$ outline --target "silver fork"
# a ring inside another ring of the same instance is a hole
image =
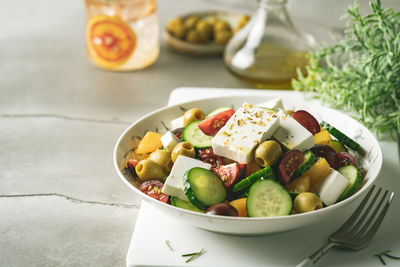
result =
[[[338,230],[329,236],[329,241],[322,247],[295,267],[303,267],[310,266],[317,262],[322,256],[335,246],[353,250],[358,250],[363,248],[368,245],[370,241],[378,229],[389,207],[394,196],[394,192],[391,192],[387,200],[388,190],[384,192],[383,196],[379,197],[383,188],[379,188],[377,192],[366,208],[366,206],[375,189],[375,185],[373,185],[356,210]],[[386,199],[386,202],[382,209],[380,208]],[[373,209],[372,214],[368,217],[369,213]],[[374,207],[374,203],[377,203],[375,209]]]

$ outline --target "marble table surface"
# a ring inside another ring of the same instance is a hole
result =
[[[229,74],[220,58],[208,57],[190,57],[172,52],[162,40],[160,57],[154,65],[141,71],[120,73],[106,71],[95,68],[86,58],[84,29],[85,19],[84,1],[39,0],[35,1],[5,1],[1,2],[0,15],[2,21],[0,28],[0,266],[125,266],[125,258],[141,203],[120,180],[113,167],[112,154],[114,145],[121,132],[131,123],[148,112],[166,105],[169,95],[174,88],[185,86],[244,88],[249,86]],[[304,25],[321,25],[334,31],[340,31],[345,23],[337,19],[351,1],[331,1],[304,0],[289,2],[289,8],[296,21],[303,21]],[[158,13],[161,27],[170,18],[181,13],[198,10],[211,9],[251,12],[257,1],[210,0],[192,1],[167,0],[159,2]],[[396,0],[386,1],[386,5],[400,6]],[[363,1],[362,8],[367,9],[367,1]]]

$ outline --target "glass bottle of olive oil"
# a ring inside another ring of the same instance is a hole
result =
[[[238,77],[250,83],[257,88],[280,89],[291,89],[291,79],[297,77],[297,67],[306,75],[305,68],[307,63],[306,54],[309,49],[314,45],[314,38],[310,35],[298,31],[293,24],[286,9],[286,4],[287,0],[259,0],[259,7],[252,19],[242,30],[235,34],[226,47],[224,54],[224,60],[226,65],[231,72]]]

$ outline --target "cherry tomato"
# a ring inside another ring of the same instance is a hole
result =
[[[296,120],[298,122],[305,128],[314,135],[315,134],[319,132],[320,132],[320,126],[318,122],[311,114],[304,110],[298,110],[292,114],[292,118]]]
[[[133,177],[137,177],[137,174],[135,168],[136,166],[139,162],[140,161],[135,159],[131,159],[127,162],[127,166],[133,176]]]
[[[233,109],[228,109],[230,110],[223,111],[209,117],[205,119],[201,122],[197,125],[203,133],[207,135],[214,136],[226,123],[232,116],[235,113]]]
[[[167,203],[169,198],[169,196],[161,192],[162,186],[163,188],[163,184],[161,181],[157,180],[149,180],[144,182],[139,186],[139,190],[151,197],[156,199],[162,202]]]
[[[184,127],[180,128],[178,128],[173,130],[172,132],[180,141],[181,139],[181,137]]]
[[[238,216],[238,212],[237,211],[234,207],[229,204],[225,203],[217,203],[207,208],[205,212],[207,214],[217,215],[228,216]]]
[[[212,169],[212,171],[220,177],[226,188],[228,188],[240,180],[243,176],[239,176],[244,173],[243,172],[243,166],[241,171],[238,163],[231,163],[233,164],[224,165],[217,168]]]
[[[220,156],[215,155],[212,148],[204,148],[198,150],[199,156],[200,158],[203,162],[208,163],[212,165],[212,168],[216,168],[222,165],[223,165],[223,158]]]
[[[318,157],[322,157],[326,159],[329,164],[332,168],[335,166],[335,162],[336,152],[333,148],[327,145],[317,144],[318,145],[314,145],[310,150]]]
[[[280,181],[285,184],[287,184],[290,180],[292,176],[295,171],[304,161],[304,156],[302,152],[298,150],[289,150],[284,156],[280,162],[279,167]]]
[[[356,167],[357,167],[357,163],[355,159],[350,153],[346,152],[340,152],[335,155],[333,167],[334,169],[338,169],[341,167],[346,166],[351,164],[352,165]]]
[[[239,163],[238,165],[239,169],[239,178],[244,178],[246,174],[247,168],[247,164],[243,164]]]

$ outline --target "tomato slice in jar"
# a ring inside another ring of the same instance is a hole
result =
[[[311,114],[304,110],[298,110],[292,114],[292,118],[294,119],[310,132],[312,133],[312,135],[316,134],[316,133],[320,132],[320,126],[318,122]]]
[[[199,156],[202,161],[206,163],[208,163],[212,165],[212,168],[216,168],[223,165],[223,158],[220,156],[215,155],[212,148],[204,148],[198,150]]]
[[[357,163],[355,159],[350,153],[346,152],[340,152],[336,154],[334,159],[333,166],[334,169],[338,169],[345,166],[350,165],[350,164],[356,167],[357,167]]]
[[[165,203],[167,203],[169,199],[169,196],[161,192],[162,186],[163,188],[163,184],[161,181],[157,180],[149,180],[144,182],[139,186],[139,190],[151,197]]]
[[[214,136],[215,136],[217,132],[221,129],[232,116],[235,113],[234,109],[230,109],[218,113],[207,118],[198,124],[198,126],[203,133],[207,135]]]
[[[304,155],[301,151],[297,150],[289,150],[284,156],[280,162],[279,167],[278,166],[280,176],[280,180],[283,184],[287,184],[289,182],[295,171],[304,161]]]
[[[135,33],[128,23],[116,16],[98,15],[91,17],[87,24],[87,43],[89,55],[100,65],[107,68],[113,69],[117,68],[128,60],[135,50],[137,43],[137,37]]]
[[[243,176],[244,175],[242,174],[246,172],[242,170],[245,164],[232,163],[227,165],[221,166],[217,168],[212,169],[212,171],[220,177],[226,188],[227,188],[231,187],[234,183],[238,182]]]

